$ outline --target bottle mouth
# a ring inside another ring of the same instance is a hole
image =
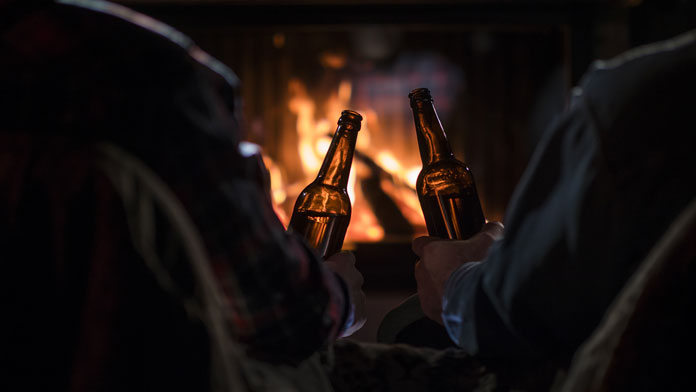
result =
[[[428,101],[432,101],[432,97],[429,89],[427,88],[419,88],[412,90],[408,95],[408,96],[412,103],[418,101],[426,100]]]
[[[360,131],[361,123],[363,118],[358,112],[351,110],[343,110],[337,124],[341,125],[346,122],[354,124],[356,129]]]

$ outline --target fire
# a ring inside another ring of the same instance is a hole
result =
[[[420,165],[408,168],[403,168],[400,162],[390,151],[382,150],[376,156],[376,161],[393,177],[393,181],[382,181],[382,189],[391,196],[399,206],[406,219],[416,226],[423,223],[424,219],[418,198],[414,190],[416,185],[416,181],[421,169]]]
[[[273,207],[276,214],[284,225],[286,228],[289,221],[289,217],[286,211],[282,207],[287,199],[287,193],[285,185],[284,187],[285,182],[281,171],[277,164],[269,157],[265,155],[263,155],[264,164],[269,172],[271,185],[271,199],[273,203]]]
[[[291,98],[288,104],[289,110],[297,116],[296,127],[299,139],[298,146],[298,151],[303,169],[305,173],[317,172],[321,165],[322,159],[316,150],[317,142],[322,136],[318,132],[324,130],[324,125],[315,121],[315,104],[309,97],[303,84],[297,80],[292,80],[289,87]]]
[[[393,176],[404,182],[412,188],[415,188],[417,178],[421,170],[421,166],[416,166],[404,169],[398,159],[388,150],[381,150],[376,156],[376,160],[378,164]]]
[[[351,108],[352,85],[350,81],[344,80],[339,83],[338,87],[321,106],[322,112],[318,113],[318,104],[308,93],[305,84],[294,78],[289,85],[289,95],[288,108],[296,117],[296,130],[298,138],[297,152],[300,158],[304,178],[292,184],[282,175],[281,166],[265,155],[264,160],[270,173],[274,207],[281,221],[287,226],[292,210],[294,200],[301,189],[315,178],[330,144],[338,116],[344,109]],[[356,149],[379,166],[390,178],[381,180],[380,185],[383,191],[393,199],[406,219],[415,227],[424,227],[423,218],[415,191],[415,181],[421,167],[403,167],[399,159],[388,149],[375,149],[371,144],[370,125],[379,124],[375,110],[356,108],[363,116],[362,128],[358,137]],[[384,240],[385,231],[378,221],[359,185],[364,172],[370,172],[361,160],[355,157],[349,179],[348,190],[353,209],[351,221],[346,237],[345,243]]]
[[[418,167],[413,167],[415,168],[408,169],[405,173],[405,178],[408,184],[414,188],[415,189],[417,178],[422,168]]]

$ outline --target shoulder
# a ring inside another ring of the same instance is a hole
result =
[[[592,65],[591,69],[599,71],[609,71],[623,68],[656,66],[662,64],[669,64],[676,61],[678,62],[687,59],[694,60],[694,55],[696,52],[696,30],[692,30],[675,37],[668,40],[640,46],[630,50],[609,60],[596,60]]]
[[[671,81],[680,80],[693,80],[693,67],[696,63],[696,29],[668,40],[637,47],[623,53],[611,59],[594,61],[580,83],[580,87],[583,93],[601,91],[605,93],[638,92],[650,87],[650,82],[654,80]]]
[[[187,35],[165,23],[121,5],[101,0],[56,0],[57,5],[70,13],[87,15],[82,18],[96,23],[85,23],[84,28],[91,29],[90,33],[99,36],[99,39],[108,41],[115,40],[124,41],[123,33],[134,39],[128,41],[128,48],[142,49],[143,54],[147,54],[146,48],[155,47],[159,55],[170,52],[172,57],[185,58],[192,60],[223,79],[232,86],[238,85],[239,81],[236,75],[225,65],[205,52]],[[150,60],[158,60],[154,55]]]
[[[618,125],[630,123],[643,127],[641,118],[651,122],[667,116],[675,118],[693,118],[690,107],[696,83],[696,30],[692,30],[669,40],[638,47],[609,60],[598,60],[594,62],[575,90],[575,99],[582,99],[591,110],[601,129],[612,129]]]

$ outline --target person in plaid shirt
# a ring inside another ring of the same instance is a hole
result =
[[[256,177],[259,169],[239,152],[240,131],[235,113],[238,109],[235,74],[174,29],[123,7],[100,1],[0,1],[0,234],[4,265],[3,298],[14,298],[4,325],[1,366],[9,375],[28,361],[52,389],[91,390],[129,386],[123,381],[143,366],[152,368],[167,355],[148,353],[186,351],[200,355],[180,355],[160,366],[164,375],[192,369],[176,363],[183,357],[192,363],[204,356],[186,331],[172,329],[166,322],[148,327],[146,321],[165,311],[147,301],[149,286],[166,281],[195,298],[197,284],[184,267],[174,261],[176,242],[160,231],[150,240],[159,258],[146,254],[142,238],[133,240],[135,247],[121,245],[133,235],[132,215],[113,194],[129,195],[128,186],[115,190],[94,165],[95,145],[107,144],[141,162],[166,184],[200,233],[217,286],[221,293],[228,333],[245,346],[248,356],[275,363],[298,363],[340,336],[351,334],[364,323],[362,281],[351,254],[343,252],[324,262],[299,238],[285,232]],[[133,278],[144,266],[131,260],[136,258],[155,259],[161,263],[151,280]],[[148,339],[132,343],[129,339],[144,328],[158,329]],[[132,325],[118,318],[129,311]],[[153,213],[153,227],[161,227],[159,217]],[[27,382],[42,383],[27,376]],[[97,195],[95,203],[87,195]]]

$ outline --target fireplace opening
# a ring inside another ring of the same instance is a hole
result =
[[[415,190],[415,180],[421,166],[414,125],[407,95],[413,88],[430,88],[439,115],[456,157],[466,162],[474,175],[486,219],[503,221],[508,200],[543,130],[566,105],[567,93],[594,55],[588,33],[597,31],[596,9],[582,5],[555,7],[542,2],[524,7],[507,2],[465,2],[422,4],[415,2],[388,2],[384,4],[329,2],[310,4],[288,1],[251,4],[244,2],[212,2],[199,3],[127,1],[122,2],[170,24],[192,37],[202,47],[230,67],[241,79],[242,116],[247,140],[261,147],[265,163],[271,175],[272,200],[280,220],[287,225],[299,191],[315,178],[342,109],[356,110],[365,118],[358,139],[349,188],[354,211],[343,248],[355,251],[359,270],[364,274],[371,318],[356,339],[373,340],[382,314],[416,290],[412,272],[416,257],[410,250],[412,238],[427,234]],[[616,52],[624,48],[615,39]]]
[[[463,26],[328,26],[256,27],[250,30],[195,30],[193,35],[197,42],[216,50],[242,80],[243,116],[248,140],[261,146],[272,177],[273,198],[279,217],[287,224],[295,198],[316,175],[342,109],[354,109],[365,117],[358,139],[349,192],[354,205],[352,221],[346,239],[347,244],[383,241],[409,241],[415,235],[425,235],[423,219],[414,190],[415,179],[421,167],[413,120],[406,94],[414,88],[426,87],[431,90],[439,114],[456,156],[468,163],[475,176],[485,214],[489,220],[502,220],[507,200],[533,146],[529,131],[535,112],[562,111],[567,76],[564,64],[563,31],[553,27],[517,27],[513,29]],[[539,95],[544,95],[545,102],[539,103]]]

